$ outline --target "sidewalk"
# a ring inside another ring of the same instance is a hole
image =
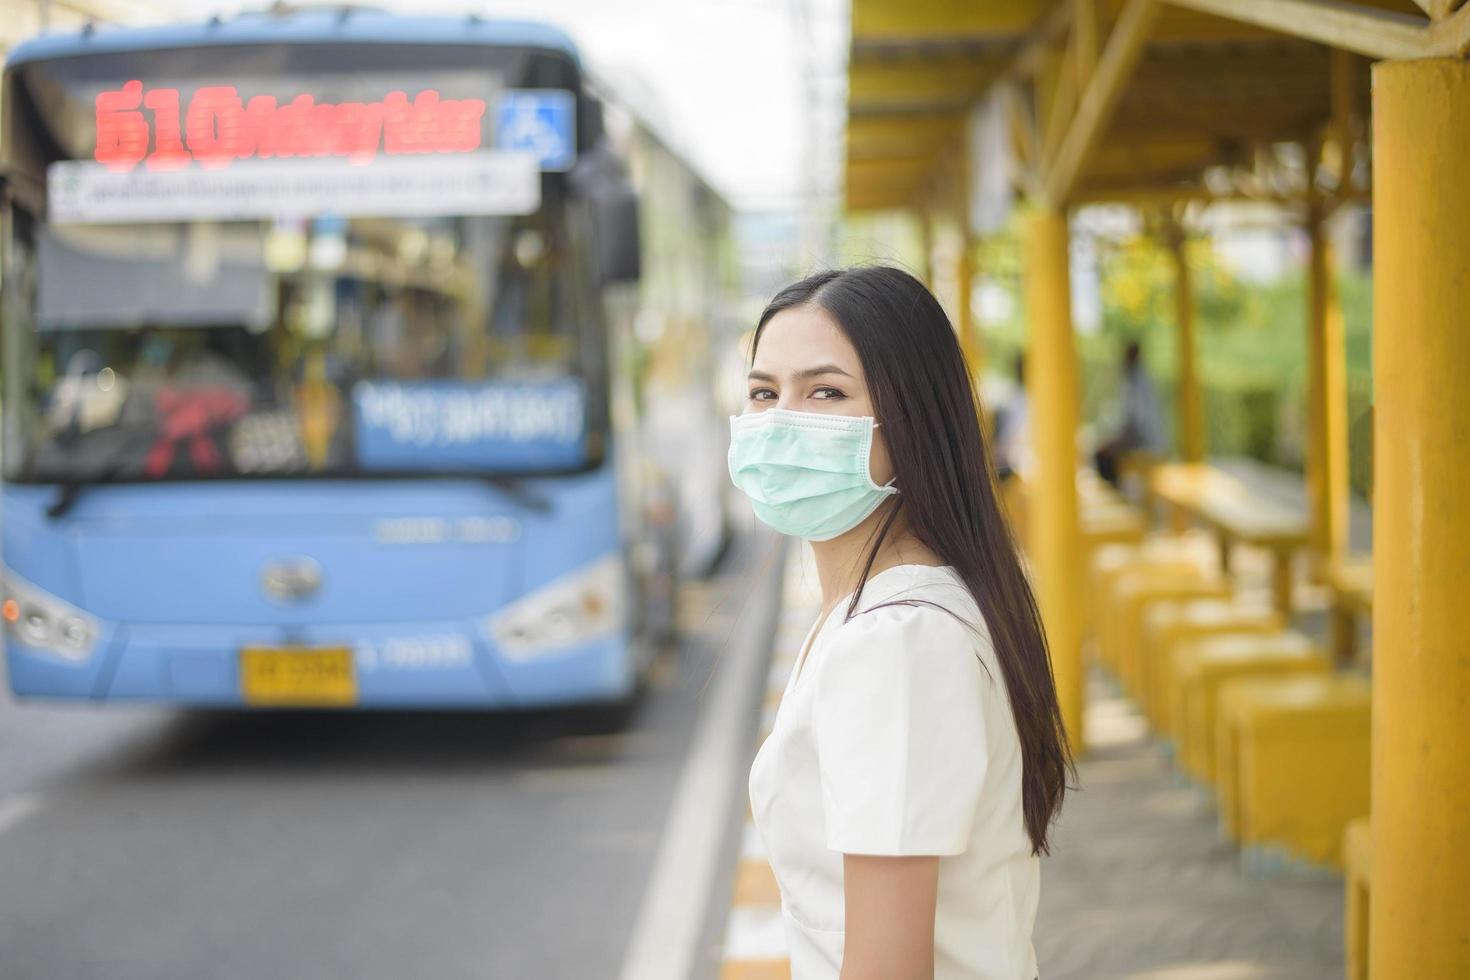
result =
[[[1244,874],[1235,849],[1219,841],[1213,812],[1203,807],[1192,789],[1180,784],[1129,703],[1100,675],[1091,678],[1086,723],[1090,752],[1079,764],[1081,791],[1070,793],[1053,837],[1053,854],[1043,861],[1041,900],[1034,935],[1043,980],[1338,980],[1343,974],[1341,879],[1329,875],[1261,877]],[[725,929],[722,980],[770,980],[789,977],[778,892],[750,818],[748,795],[741,794],[746,813],[742,851]],[[819,588],[808,545],[793,542],[785,574],[783,606],[760,732],[750,756],[769,732],[779,698],[803,637],[818,613]]]
[[[1110,978],[1169,980],[1339,980],[1343,975],[1343,884],[1328,874],[1260,876],[1243,873],[1236,848],[1219,839],[1214,811],[1204,807],[1195,789],[1183,784],[1131,705],[1102,674],[1090,677],[1085,725],[1089,751],[1078,767],[1081,790],[1069,793],[1053,837],[1053,854],[1043,862],[1041,900],[1034,934],[1043,980],[1106,980]]]

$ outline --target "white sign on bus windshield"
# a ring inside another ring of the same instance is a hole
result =
[[[49,165],[47,180],[49,218],[54,223],[104,223],[263,219],[334,214],[346,217],[383,216],[516,215],[534,213],[540,205],[540,168],[534,152],[482,150],[467,153],[408,157],[381,157],[365,165],[338,158],[239,159],[227,168],[116,172],[98,161],[58,161]]]

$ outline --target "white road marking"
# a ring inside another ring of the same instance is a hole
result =
[[[764,668],[761,645],[748,642],[736,655],[724,658],[682,770],[660,846],[619,977],[623,980],[687,980],[694,962],[700,929],[711,895],[722,839],[732,805],[733,772],[749,755],[748,727],[742,716],[749,691],[760,688],[757,680]],[[740,618],[745,636],[758,628],[771,611],[765,608],[765,590],[760,590],[760,600],[749,603]]]
[[[20,794],[0,802],[0,836],[10,830],[41,809],[44,802],[38,794]]]

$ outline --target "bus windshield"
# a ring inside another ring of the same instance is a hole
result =
[[[147,77],[134,75],[138,56],[88,56],[22,66],[8,86],[6,149],[14,173],[35,175],[46,205],[12,217],[6,336],[6,478],[31,481],[152,480],[218,477],[399,474],[431,471],[528,472],[574,468],[584,462],[599,357],[597,323],[580,254],[581,236],[563,174],[496,146],[497,110],[508,92],[536,91],[525,53],[476,51],[463,69],[443,47],[418,68],[411,47],[363,54],[347,44],[149,52]]]

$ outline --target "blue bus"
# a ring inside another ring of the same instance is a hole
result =
[[[9,684],[18,696],[229,707],[574,707],[624,725],[673,633],[681,551],[679,489],[648,464],[626,322],[639,317],[640,205],[623,148],[606,133],[605,102],[566,35],[543,25],[469,17],[419,17],[350,9],[277,10],[204,23],[43,36],[14,47],[3,70],[3,157],[3,619]]]

